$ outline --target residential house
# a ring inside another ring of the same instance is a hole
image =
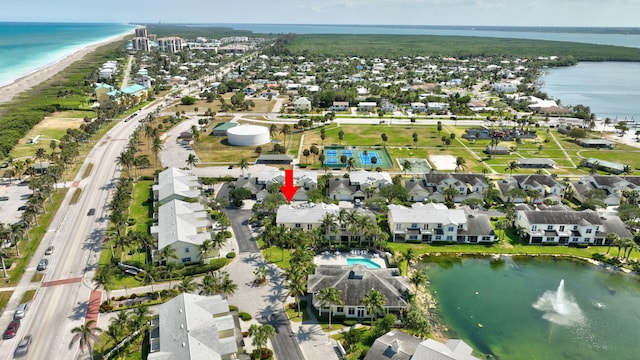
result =
[[[356,197],[354,196],[357,191],[357,186],[350,184],[350,179],[343,178],[339,177],[329,179],[329,187],[328,192],[329,196],[332,200],[343,201],[354,201]],[[358,194],[362,200],[365,198],[363,191],[362,193]]]
[[[579,146],[590,148],[603,148],[610,149],[614,147],[615,146],[615,142],[609,140],[603,139],[577,139],[576,141]]]
[[[528,192],[536,190],[541,195],[535,202],[543,202],[545,198],[552,197],[556,201],[561,201],[564,196],[566,186],[561,183],[551,176],[547,175],[515,175],[511,177],[518,182],[519,188]]]
[[[540,168],[538,169],[547,168],[556,168],[557,164],[554,160],[547,158],[523,158],[517,161],[520,168]]]
[[[448,110],[449,105],[447,103],[441,102],[428,102],[427,105],[427,110],[430,111],[444,111]]]
[[[228,360],[236,358],[241,342],[242,336],[238,320],[231,314],[228,302],[219,295],[206,296],[183,293],[158,306],[157,313],[153,319],[149,336],[150,346],[148,360],[170,360],[185,359],[200,360],[209,359]]]
[[[293,102],[294,108],[298,111],[310,111],[311,109],[311,101],[305,97],[300,97]]]
[[[524,238],[531,244],[560,244],[564,245],[573,244],[608,245],[606,238],[607,234],[614,233],[623,238],[632,238],[632,235],[618,216],[609,214],[600,216],[597,212],[590,210],[579,211],[565,210],[552,208],[548,210],[516,210],[515,226],[524,232]]]
[[[363,200],[368,197],[366,189],[369,188],[378,189],[392,184],[392,180],[388,172],[370,172],[363,170],[351,171],[348,178],[337,177],[329,180],[329,187],[328,194],[331,199],[341,201],[353,201],[357,199]]]
[[[196,203],[190,203],[178,200],[172,200],[158,207],[157,216],[157,224],[151,227],[151,233],[157,241],[157,250],[160,251],[166,247],[172,247],[175,251],[176,259],[167,259],[167,261],[182,263],[196,263],[202,261],[202,255],[199,250],[199,247],[205,240],[212,239],[212,231],[213,225],[209,214],[203,205]]]
[[[381,111],[385,112],[386,113],[393,113],[397,111],[398,110],[397,106],[389,101],[389,100],[385,98],[381,100],[381,104],[380,107]]]
[[[572,193],[575,200],[581,203],[586,200],[585,194],[593,190],[599,189],[604,191],[607,196],[603,200],[607,206],[619,206],[624,191],[640,191],[640,186],[631,181],[636,181],[636,177],[622,177],[610,175],[606,176],[598,175],[592,175],[588,176],[585,176],[578,181],[571,183],[570,185],[573,189]]]
[[[405,180],[404,184],[409,196],[409,201],[416,202],[422,202],[430,200],[429,198],[432,194],[432,187],[426,186],[423,179],[420,179],[415,176],[409,180]]]
[[[485,149],[485,153],[489,154],[490,155],[509,155],[510,153],[510,149],[506,146],[499,145],[497,146],[487,146]]]
[[[409,304],[408,296],[411,292],[411,286],[406,277],[402,276],[397,268],[386,268],[374,269],[361,265],[350,266],[346,265],[327,265],[325,266],[316,266],[315,273],[308,277],[308,293],[315,295],[324,288],[334,287],[340,291],[343,306],[334,306],[331,311],[335,315],[350,318],[363,318],[371,316],[362,302],[363,298],[373,289],[380,291],[385,297],[384,313],[394,312],[398,313],[408,308]],[[329,306],[323,306],[316,296],[312,296],[312,303],[321,315],[329,311]],[[382,315],[376,310],[375,316]]]
[[[510,202],[516,204],[527,203],[527,197],[526,193],[521,189],[519,184],[517,180],[511,176],[495,182],[498,190],[500,194],[499,196],[502,202],[505,203]]]
[[[121,106],[125,108],[130,108],[145,101],[148,95],[144,86],[137,84],[132,85],[120,90],[115,89],[114,87],[106,84],[101,84],[96,87],[94,91],[96,98],[96,100],[101,108],[112,108],[116,106]]]
[[[391,234],[394,242],[423,242],[427,243],[436,242],[481,243],[489,243],[495,241],[495,234],[486,215],[477,213],[467,208],[461,209],[449,209],[442,204],[429,203],[425,204],[417,203],[410,208],[398,205],[389,205],[388,221]]]
[[[422,340],[416,337],[399,330],[396,329],[376,339],[367,353],[364,360],[410,360],[415,352],[418,346]]]
[[[160,204],[164,204],[173,200],[183,200],[197,198],[201,195],[202,189],[202,185],[197,177],[188,171],[171,167],[158,173],[157,182],[152,188],[154,200]]]
[[[236,183],[236,188],[245,188],[251,191],[253,197],[257,200],[261,200],[268,195],[268,187],[272,184],[284,185],[285,180],[285,176],[283,171],[275,169],[262,171],[252,176],[249,174],[243,177],[239,177]],[[308,196],[307,192],[316,189],[318,183],[317,176],[317,172],[313,171],[295,171],[293,177],[294,185],[299,187],[292,200],[299,201],[308,201]]]
[[[378,338],[371,347],[364,359],[365,360],[480,360],[479,358],[472,356],[473,349],[462,340],[458,339],[450,339],[444,344],[433,339],[422,340],[397,329],[396,329]]]
[[[427,108],[425,104],[421,102],[411,102],[410,105],[412,112],[426,112],[427,110]]]
[[[349,111],[349,102],[344,101],[334,101],[332,106],[329,107],[329,111],[336,112],[340,112]]]
[[[432,194],[428,196],[430,201],[445,202],[445,190],[452,188],[457,190],[459,194],[453,198],[455,203],[459,203],[467,199],[475,198],[476,199],[483,199],[485,190],[489,187],[484,175],[480,174],[432,173],[424,174],[424,186],[431,189]]]
[[[615,174],[620,174],[624,172],[627,167],[623,164],[618,163],[606,160],[599,159],[593,158],[587,158],[582,160],[582,166],[593,168],[609,172]]]
[[[358,107],[358,111],[363,112],[375,112],[377,105],[377,103],[375,102],[359,102],[357,106]]]

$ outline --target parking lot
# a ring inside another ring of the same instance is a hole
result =
[[[0,203],[0,222],[7,224],[13,224],[21,220],[22,211],[17,209],[25,205],[32,194],[32,192],[28,187],[26,182],[22,182],[22,183],[15,179],[10,184],[7,179],[3,179],[0,183]]]

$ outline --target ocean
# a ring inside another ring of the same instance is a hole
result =
[[[132,32],[137,26],[122,24],[70,23],[32,23],[0,22],[0,86],[8,84],[19,78],[58,61],[80,49],[86,46],[103,41],[116,36]]]

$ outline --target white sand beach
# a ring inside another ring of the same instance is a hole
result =
[[[0,88],[0,105],[11,101],[17,95],[25,91],[30,89],[48,79],[82,58],[86,55],[94,51],[101,46],[113,42],[121,40],[130,35],[130,33],[119,35],[104,41],[87,46],[54,63],[33,72],[20,78],[15,81]]]

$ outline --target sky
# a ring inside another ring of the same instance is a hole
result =
[[[155,23],[253,23],[276,24],[369,24],[410,25],[466,25],[489,26],[577,26],[600,27],[640,27],[640,0],[313,0],[243,0],[239,1],[217,0],[110,0],[106,2],[88,2],[84,0],[22,0],[18,1],[3,1],[0,21]]]

